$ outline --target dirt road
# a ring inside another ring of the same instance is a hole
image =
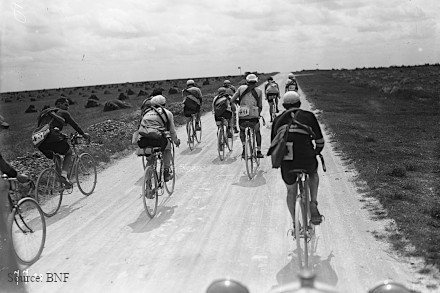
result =
[[[219,161],[216,149],[216,127],[211,113],[203,116],[203,141],[192,152],[184,142],[176,153],[177,177],[175,194],[161,199],[157,216],[150,221],[143,208],[141,194],[142,168],[141,159],[133,154],[119,161],[99,174],[96,192],[87,198],[76,190],[64,198],[59,214],[48,219],[47,241],[41,259],[29,268],[29,274],[43,274],[43,281],[28,283],[28,292],[203,292],[213,280],[224,277],[234,278],[247,285],[252,293],[266,292],[274,286],[296,280],[297,266],[294,241],[287,234],[291,221],[285,203],[285,188],[278,170],[271,168],[270,158],[263,159],[257,177],[248,181],[238,136],[235,137],[233,151],[224,162]],[[352,181],[354,173],[343,165],[327,139],[324,154],[328,171],[324,174],[320,168],[319,207],[326,220],[317,229],[312,262],[319,279],[335,286],[343,292],[364,292],[378,281],[391,278],[414,288],[422,285],[410,265],[387,250],[387,246],[374,238],[372,231],[382,231],[384,222],[373,221]],[[269,147],[270,125],[262,127],[263,153]],[[49,282],[47,272],[59,274],[65,282]],[[274,78],[283,89],[287,74],[280,74]],[[185,128],[179,128],[178,135],[182,141],[186,141]],[[263,112],[268,123],[268,108],[265,102]],[[305,100],[303,105],[306,110],[309,106]]]

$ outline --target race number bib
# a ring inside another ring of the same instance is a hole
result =
[[[284,157],[283,160],[287,160],[292,161],[294,159],[293,146],[293,142],[286,142],[287,153]]]
[[[249,116],[250,111],[249,108],[250,107],[245,106],[241,106],[238,113],[238,116],[241,117]]]

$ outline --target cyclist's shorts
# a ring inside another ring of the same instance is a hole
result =
[[[269,103],[273,103],[274,101],[277,97],[276,93],[275,95],[273,94],[267,94],[267,99]]]
[[[225,111],[219,116],[214,116],[216,122],[217,121],[221,121],[221,118],[223,118],[227,120],[230,120],[232,116],[232,112],[227,110]]]
[[[46,143],[46,141],[43,141],[38,148],[48,159],[53,159],[53,153],[58,153],[56,154],[64,155],[69,151],[70,147],[67,141],[68,140],[63,140],[61,141]]]
[[[244,129],[243,130],[248,126],[252,128],[256,128],[254,127],[258,124],[259,126],[259,118],[252,118],[250,119],[239,119],[239,123],[240,129]]]
[[[153,147],[160,147],[162,151],[164,151],[168,143],[168,139],[166,137],[164,133],[158,134],[154,132],[151,132],[143,136],[139,139],[137,143],[140,148]]]
[[[290,170],[297,169],[303,169],[308,170],[309,175],[310,174],[317,173],[318,162],[317,161],[316,157],[312,157],[312,158],[301,159],[299,158],[292,161],[283,161],[281,164],[281,173],[283,181],[287,184],[290,185],[294,184],[296,181],[296,175],[292,173],[289,173]]]
[[[183,113],[184,111],[184,116],[187,117],[192,117],[190,116],[196,113],[200,112],[200,106],[198,106],[194,109],[191,109],[185,106],[184,105]]]

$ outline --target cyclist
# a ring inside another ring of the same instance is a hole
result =
[[[171,157],[171,144],[165,135],[165,131],[169,131],[172,140],[178,148],[180,144],[180,139],[178,139],[174,123],[174,118],[172,112],[165,108],[166,104],[166,98],[160,94],[151,99],[151,107],[147,108],[143,116],[139,129],[140,138],[137,142],[138,146],[142,148],[149,147],[161,147],[163,152],[164,168],[164,180],[167,182],[172,179],[172,174],[170,173]]]
[[[202,130],[199,123],[200,119],[200,113],[202,102],[202,94],[200,88],[196,87],[194,80],[188,80],[186,84],[187,84],[187,88],[182,91],[183,102],[184,106],[184,113],[185,117],[191,117],[196,112],[196,131]]]
[[[279,112],[278,105],[278,100],[280,96],[279,87],[279,85],[274,81],[272,77],[269,77],[268,80],[267,85],[266,83],[265,88],[266,100],[267,100],[269,104],[270,110],[271,111],[273,105],[275,105],[275,112],[277,113]],[[270,112],[271,119],[271,123],[273,121],[272,118],[272,113]]]
[[[296,120],[312,130],[314,134],[313,139],[309,132],[293,123],[289,130],[287,141],[287,146],[291,148],[281,164],[281,172],[282,178],[286,185],[287,191],[287,205],[294,224],[294,218],[295,202],[297,194],[296,175],[289,173],[290,170],[297,169],[304,169],[308,171],[309,175],[309,185],[311,200],[310,204],[311,216],[311,221],[314,225],[318,225],[322,222],[322,217],[317,208],[318,203],[317,198],[319,179],[317,171],[318,163],[316,157],[322,150],[324,146],[324,139],[318,121],[313,113],[305,110],[300,110],[301,103],[299,94],[294,91],[287,91],[283,97],[283,105],[286,110],[292,109],[294,113],[301,111],[296,115]],[[273,140],[280,126],[287,123],[292,119],[291,115],[281,115],[274,119],[271,132],[271,140]],[[279,119],[284,119],[279,122],[277,129],[276,125]],[[312,145],[314,140],[315,146]]]
[[[285,92],[290,91],[298,91],[298,86],[297,82],[293,73],[289,73],[288,76],[288,80],[286,82],[285,88]]]
[[[66,97],[61,97],[55,101],[55,108],[49,108],[42,110],[38,118],[38,126],[48,122],[53,118],[50,132],[46,138],[37,148],[49,159],[53,159],[55,153],[65,156],[62,163],[61,176],[64,184],[68,185],[72,184],[67,176],[72,159],[72,155],[73,153],[67,140],[67,136],[61,132],[66,124],[71,125],[75,131],[76,131],[86,139],[90,139],[90,135],[84,132],[72,117],[70,113],[68,112],[69,102]]]
[[[225,80],[224,83],[223,87],[226,89],[226,93],[228,94],[232,97],[236,91],[235,85],[234,87],[229,80]],[[232,118],[232,126],[234,130],[234,133],[238,133],[238,129],[236,125],[236,114],[235,105],[233,105]]]
[[[232,114],[235,109],[235,105],[231,103],[231,97],[226,91],[225,87],[220,87],[218,90],[218,95],[213,99],[212,108],[212,113],[214,114],[214,118],[216,122],[221,121],[223,117],[227,122],[227,134],[228,138],[233,138],[232,129]]]
[[[242,142],[243,149],[242,154],[242,158],[246,157],[245,156],[245,127],[241,126],[246,122],[249,122],[254,129],[256,134],[257,150],[257,157],[262,158],[264,157],[261,152],[261,145],[262,141],[261,137],[260,128],[259,118],[262,110],[262,90],[257,87],[258,77],[254,74],[249,74],[246,78],[246,84],[239,87],[233,96],[231,102],[236,103],[240,105],[239,116],[240,138]]]

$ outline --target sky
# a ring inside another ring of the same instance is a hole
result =
[[[51,0],[0,0],[0,92],[5,92],[155,80],[235,75],[248,71],[269,72],[288,72],[306,69],[332,69],[381,66],[431,64],[440,62],[440,1],[436,0],[200,0]]]

